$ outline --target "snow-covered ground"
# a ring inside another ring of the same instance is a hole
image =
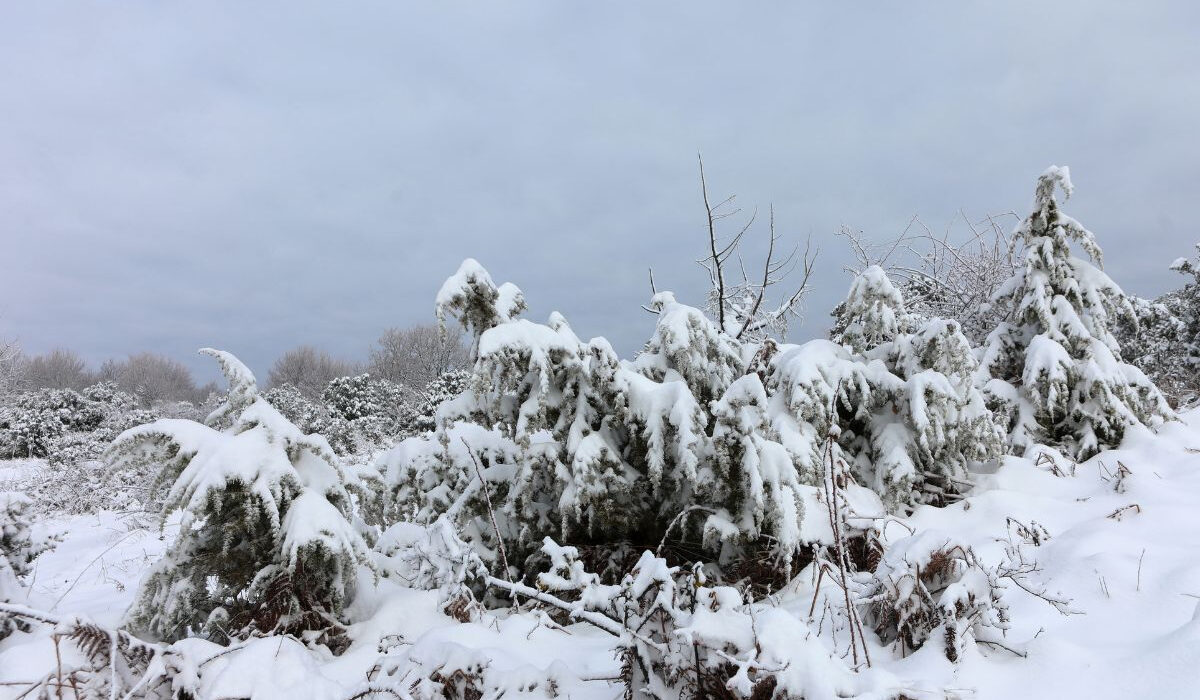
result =
[[[1065,613],[1008,582],[1004,595],[1012,621],[1001,646],[970,645],[957,665],[949,662],[932,642],[905,659],[870,636],[872,667],[859,670],[864,697],[960,698],[1200,698],[1200,529],[1196,515],[1200,497],[1200,412],[1193,411],[1155,433],[1132,431],[1121,449],[1108,451],[1074,467],[1060,460],[1061,477],[1050,463],[1008,458],[993,473],[977,475],[977,486],[968,499],[945,509],[922,507],[902,522],[888,525],[888,535],[899,537],[906,525],[919,532],[941,532],[971,546],[983,561],[999,561],[1012,537],[1009,519],[1044,528],[1050,539],[1023,550],[1039,568],[1026,583],[1069,600]],[[490,678],[509,689],[505,697],[622,698],[612,637],[583,623],[562,628],[528,605],[519,612],[497,610],[477,622],[460,623],[442,613],[437,592],[418,591],[363,576],[361,592],[350,611],[352,646],[339,657],[311,650],[292,638],[273,637],[249,641],[230,653],[206,642],[192,641],[198,658],[212,658],[203,675],[205,697],[347,698],[369,686],[407,688],[418,676],[404,677],[411,667],[487,665]],[[38,522],[37,531],[63,533],[59,546],[41,556],[27,581],[27,600],[12,601],[62,616],[83,615],[105,626],[116,626],[135,595],[139,578],[172,540],[174,530],[142,515],[104,513]],[[37,626],[0,642],[0,698],[17,698],[34,681],[55,670],[55,650],[50,627]],[[849,654],[844,628],[809,618],[814,576],[807,570],[770,602],[806,622],[833,655]],[[22,471],[38,465],[24,462],[0,465],[0,480],[19,480]],[[838,613],[818,604],[813,617]]]

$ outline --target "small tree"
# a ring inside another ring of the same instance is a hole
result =
[[[127,617],[131,627],[170,641],[195,633],[217,641],[250,633],[321,631],[324,639],[337,649],[340,613],[353,597],[357,566],[369,562],[365,544],[350,522],[351,504],[346,475],[323,437],[304,434],[259,395],[252,373],[229,353],[208,349],[200,351],[217,359],[230,385],[228,400],[203,423],[169,418],[124,432],[107,453],[115,466],[150,462],[161,466],[160,482],[173,482],[166,497],[164,516],[179,509],[184,515],[175,545],[152,569]]]
[[[739,214],[741,210],[734,206],[735,197],[731,196],[715,204],[710,201],[702,158],[698,158],[702,199],[705,210],[709,253],[698,261],[708,274],[711,285],[706,310],[715,320],[717,329],[735,340],[760,341],[769,336],[780,338],[786,336],[789,321],[799,317],[804,299],[811,290],[809,282],[815,266],[817,251],[813,250],[810,239],[801,255],[797,247],[785,255],[776,249],[781,239],[776,232],[773,205],[769,213],[768,248],[762,267],[749,274],[742,264],[740,246],[745,236],[756,220],[756,213],[750,216],[736,234],[723,238],[718,229],[721,221]],[[769,297],[799,267],[801,280],[780,298],[772,301]],[[732,269],[737,264],[736,274]]]
[[[26,367],[26,361],[18,343],[13,340],[0,341],[0,397],[4,397],[20,389],[23,381]]]
[[[994,380],[986,385],[994,405],[1007,415],[1010,441],[1021,452],[1039,443],[1059,447],[1075,459],[1086,459],[1102,449],[1118,445],[1129,425],[1153,425],[1173,415],[1164,398],[1142,371],[1124,362],[1112,330],[1117,316],[1133,316],[1133,308],[1122,290],[1097,267],[1102,264],[1102,253],[1092,233],[1059,209],[1054,190],[1060,187],[1068,198],[1073,190],[1067,168],[1054,166],[1041,175],[1037,184],[1033,211],[1016,230],[1026,249],[1024,265],[995,298],[1009,318],[991,333],[982,355],[981,370]],[[1071,242],[1077,243],[1098,266],[1071,255]]]

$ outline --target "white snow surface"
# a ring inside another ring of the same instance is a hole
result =
[[[877,699],[901,693],[914,698],[1200,698],[1200,545],[1195,518],[1200,497],[1200,412],[1193,411],[1153,432],[1133,429],[1120,449],[1106,451],[1074,467],[1062,460],[1060,477],[1047,464],[1010,456],[988,473],[976,474],[977,487],[966,500],[946,508],[924,507],[883,527],[886,542],[916,534],[945,532],[972,548],[984,564],[999,564],[1012,536],[1008,519],[1042,526],[1051,537],[1022,551],[1041,568],[1026,582],[1070,599],[1068,615],[1008,582],[1004,595],[1012,621],[1002,642],[1012,651],[990,646],[968,646],[958,665],[949,663],[934,643],[905,658],[867,633],[873,667],[851,671],[845,627],[833,623],[842,615],[840,591],[825,583],[810,619],[815,572],[806,568],[787,588],[759,604],[753,631],[722,621],[719,612],[698,616],[688,634],[735,639],[755,632],[764,646],[763,663],[787,661],[787,686],[808,687],[811,698],[834,697],[835,689]],[[561,698],[622,698],[623,688],[610,681],[620,667],[611,650],[614,638],[582,622],[561,629],[532,607],[489,611],[475,622],[460,623],[443,614],[439,592],[411,589],[397,579],[363,576],[350,613],[352,646],[339,657],[282,636],[255,639],[228,650],[195,639],[181,642],[198,661],[211,658],[200,679],[203,697],[345,699],[367,687],[367,672],[380,665],[373,686],[420,691],[413,683],[434,668],[484,667],[492,698],[543,698],[551,678]],[[65,617],[79,615],[115,627],[132,600],[138,580],[170,543],[177,520],[160,529],[151,518],[103,513],[38,522],[37,532],[62,532],[62,543],[39,558],[17,603]],[[38,626],[0,641],[0,684],[0,698],[14,698],[56,665],[50,627]],[[2,463],[0,474],[17,475],[27,463]],[[820,494],[805,493],[806,508],[818,508]],[[421,537],[417,525],[405,537]],[[804,533],[819,541],[826,533]]]

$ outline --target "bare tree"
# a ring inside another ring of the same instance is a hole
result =
[[[109,360],[102,364],[97,379],[115,382],[121,390],[138,398],[141,404],[148,407],[159,401],[182,401],[199,402],[205,398],[197,387],[189,369],[180,362],[165,356],[147,352],[130,355],[126,360]]]
[[[94,378],[83,358],[73,351],[57,347],[49,353],[30,358],[25,362],[22,369],[24,376],[21,386],[30,390],[44,388],[81,390],[93,382]]]
[[[958,321],[966,335],[975,343],[981,342],[1000,320],[990,302],[997,289],[1013,276],[1021,260],[1015,241],[1004,224],[1007,219],[1021,220],[1014,212],[992,215],[975,222],[960,210],[939,234],[914,215],[899,237],[881,242],[867,241],[861,232],[845,227],[839,232],[848,242],[855,256],[855,265],[845,268],[854,275],[871,265],[880,265],[899,283],[910,311]],[[966,223],[966,235],[956,232],[956,223]]]
[[[768,233],[768,251],[759,271],[748,273],[740,253],[740,244],[757,219],[757,211],[751,214],[735,234],[724,242],[717,229],[720,221],[738,215],[742,211],[734,206],[735,196],[730,196],[713,206],[709,196],[702,157],[699,161],[700,180],[709,242],[709,255],[697,261],[708,273],[712,287],[708,299],[708,311],[717,319],[719,328],[736,339],[754,340],[771,335],[779,337],[786,335],[789,320],[800,316],[804,298],[810,290],[810,280],[818,253],[809,239],[801,255],[798,246],[782,256],[776,248],[781,239],[776,232],[773,205],[769,211]],[[772,289],[786,282],[791,274],[799,270],[800,283],[789,286],[790,291],[773,303],[767,301]]]
[[[353,363],[331,357],[327,352],[305,345],[287,352],[274,363],[268,375],[268,389],[291,384],[307,398],[314,400],[319,399],[326,386],[335,378],[358,374],[359,367]]]
[[[25,369],[25,359],[18,343],[14,340],[6,340],[0,343],[0,397],[20,389]]]
[[[444,332],[435,324],[426,324],[403,328],[390,328],[380,336],[370,354],[369,370],[373,376],[390,380],[416,392],[420,391],[436,378],[451,370],[466,368],[468,361],[468,351],[463,342],[461,330],[457,327],[447,327]]]

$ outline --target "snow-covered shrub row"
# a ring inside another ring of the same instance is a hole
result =
[[[309,400],[299,389],[287,384],[274,387],[263,394],[264,398],[306,433],[318,433],[326,438],[336,453],[343,456],[365,454],[382,447],[390,446],[400,439],[432,429],[434,412],[437,406],[465,389],[467,374],[460,370],[453,370],[432,381],[423,391],[413,394],[394,382],[364,374],[336,378],[330,381],[322,393],[320,401]]]
[[[43,513],[81,513],[102,510],[135,510],[151,506],[147,486],[153,479],[153,466],[138,470],[111,470],[99,461],[106,448],[118,434],[131,427],[148,423],[164,415],[196,417],[198,407],[182,402],[157,404],[151,409],[139,408],[135,397],[119,390],[113,382],[101,382],[77,392],[67,389],[42,389],[9,397],[0,410],[0,444],[9,455],[45,457],[44,466],[28,469],[20,485],[31,497],[37,510]]]
[[[909,319],[899,295],[876,267],[855,281],[846,309],[849,337],[844,345],[818,340],[799,346],[740,343],[721,333],[705,315],[662,291],[651,302],[659,317],[652,337],[634,361],[620,361],[604,338],[581,341],[557,312],[545,325],[513,317],[499,303],[504,296],[479,264],[468,260],[439,295],[442,316],[458,315],[475,337],[475,365],[467,392],[442,406],[433,432],[404,442],[382,460],[381,467],[394,490],[396,514],[415,510],[427,522],[448,513],[457,519],[467,539],[498,548],[487,507],[490,496],[502,542],[519,570],[547,536],[581,544],[631,543],[650,548],[665,540],[695,543],[708,559],[732,565],[758,544],[767,543],[765,555],[784,568],[802,547],[803,493],[819,484],[829,435],[836,433],[837,455],[856,467],[856,477],[879,491],[893,511],[957,489],[968,462],[998,455],[1002,437],[971,380],[976,367],[967,342],[952,322]],[[491,327],[470,327],[470,319],[485,319]],[[465,304],[497,305],[479,310]]]
[[[1070,255],[1070,241],[1078,242],[1098,263],[1101,254],[1091,234],[1058,210],[1054,189],[1071,190],[1065,169],[1051,168],[1038,182],[1034,210],[1015,233],[1027,249],[1024,263],[995,300],[1008,319],[990,335],[987,347],[975,351],[957,322],[910,313],[899,290],[878,266],[865,268],[839,309],[834,339],[795,345],[735,340],[698,309],[679,303],[670,292],[658,292],[648,307],[659,315],[649,341],[633,360],[620,360],[604,338],[582,341],[558,312],[543,325],[521,318],[525,296],[512,284],[497,285],[479,263],[468,259],[443,286],[436,301],[439,319],[457,318],[471,335],[473,366],[467,390],[438,409],[432,432],[404,441],[379,462],[392,494],[391,511],[431,522],[447,514],[486,557],[528,575],[545,536],[582,546],[649,548],[664,542],[725,567],[753,553],[785,568],[805,545],[803,494],[818,485],[828,457],[851,465],[851,477],[879,493],[888,512],[901,512],[920,503],[944,504],[968,486],[967,465],[1046,443],[1078,459],[1119,443],[1128,425],[1155,424],[1172,415],[1162,396],[1138,369],[1123,362],[1110,320],[1131,308],[1122,291],[1095,267]]]
[[[627,697],[675,698],[854,697],[863,691],[865,683],[840,659],[830,654],[820,639],[798,617],[770,604],[748,602],[736,588],[710,585],[699,565],[686,568],[670,566],[665,560],[645,551],[626,575],[614,584],[605,584],[597,574],[587,571],[577,548],[560,546],[547,538],[541,550],[549,569],[537,575],[537,588],[490,579],[491,583],[515,595],[547,606],[538,613],[561,615],[559,622],[583,621],[609,634],[621,667],[615,681],[621,684]],[[398,688],[421,700],[472,697],[559,697],[560,689],[580,683],[579,671],[558,663],[542,669],[526,666],[498,669],[488,655],[459,644],[419,640],[415,644],[390,645],[369,676],[373,687]],[[439,527],[428,530],[429,539],[416,533],[420,528],[404,533],[413,542],[440,542]],[[557,627],[552,616],[545,623]]]
[[[115,466],[161,465],[157,483],[169,485],[163,517],[177,510],[184,514],[179,537],[166,555],[151,570],[128,617],[130,627],[169,641],[196,635],[220,641],[252,631],[261,633],[318,631],[325,642],[337,648],[338,616],[352,598],[359,565],[370,565],[365,541],[351,523],[350,476],[342,467],[326,441],[321,436],[304,434],[259,395],[254,377],[244,365],[226,352],[203,350],[218,360],[230,386],[227,401],[207,418],[207,424],[167,418],[126,431],[115,440],[107,455]]]
[[[92,401],[78,392],[68,389],[43,389],[19,394],[0,410],[0,449],[8,457],[45,457],[51,452],[55,441],[67,433],[78,432],[89,432],[96,429],[104,419],[105,415],[98,402]]]

